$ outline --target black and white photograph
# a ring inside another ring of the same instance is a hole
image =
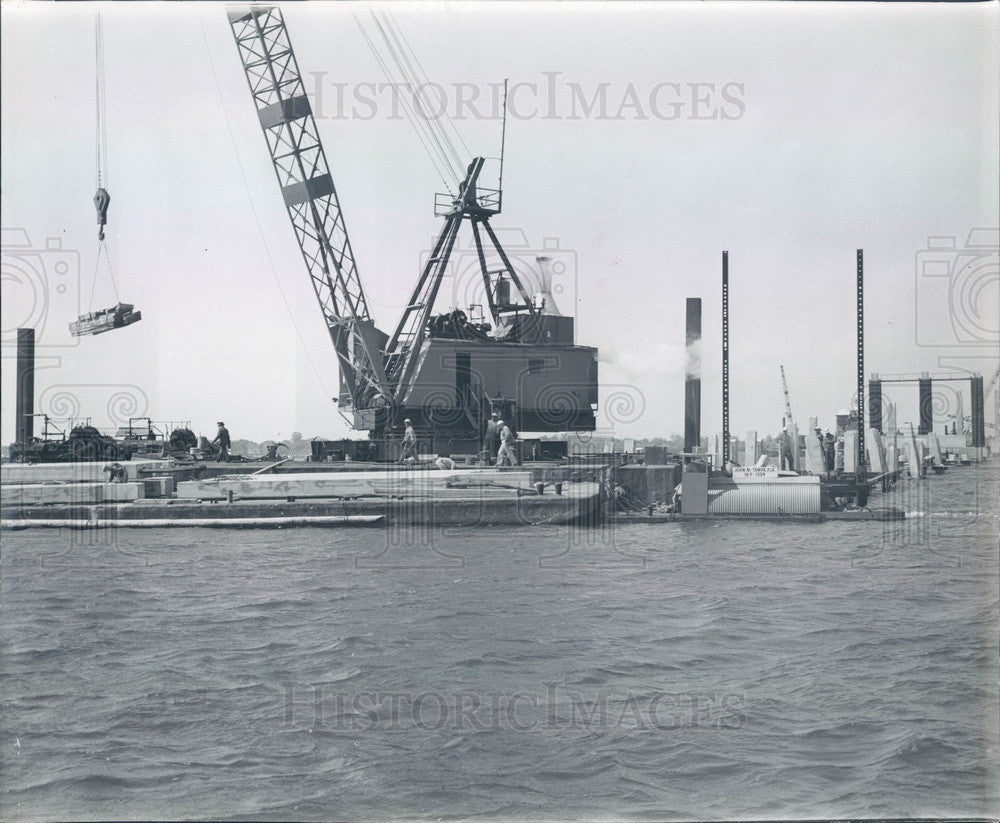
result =
[[[946,2],[467,0],[248,3],[0,0],[0,381],[0,821],[1000,821],[1000,0]]]

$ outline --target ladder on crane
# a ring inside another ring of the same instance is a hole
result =
[[[468,220],[471,224],[479,265],[491,316],[498,330],[506,317],[521,315],[535,319],[539,313],[490,224],[489,219],[500,211],[498,191],[480,192],[477,185],[486,159],[477,156],[469,165],[465,179],[445,216],[446,221],[435,243],[431,256],[426,262],[421,275],[386,350],[386,372],[399,400],[405,399],[416,367],[423,335],[428,326],[441,284],[446,274],[453,249],[463,222]],[[502,264],[500,269],[489,270],[486,260],[486,250],[498,256]],[[508,292],[511,284],[516,290],[521,302],[511,302],[505,293],[504,283]]]

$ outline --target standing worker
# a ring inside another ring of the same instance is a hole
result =
[[[832,473],[834,472],[836,456],[836,448],[834,435],[827,430],[825,437],[823,453],[827,472]]]
[[[231,445],[231,436],[223,421],[217,421],[218,431],[216,437],[211,441],[212,445],[217,445],[219,449],[219,453],[217,458],[217,462],[228,462],[229,458],[229,449]]]
[[[490,419],[487,423],[483,441],[483,450],[487,464],[492,465],[498,449],[499,429],[498,421],[500,420],[498,412],[493,412]]]
[[[786,425],[783,429],[778,439],[779,451],[779,470],[794,470],[794,464],[791,439]]]
[[[817,426],[814,431],[818,442],[819,470],[826,471],[825,446],[823,432],[821,427]],[[808,459],[808,448],[807,450],[807,457]],[[807,461],[807,466],[809,465],[808,460]]]
[[[497,463],[498,467],[506,465],[515,466],[516,462],[512,448],[514,436],[509,426],[505,424],[502,419],[497,421],[499,431],[500,445],[497,456]]]
[[[402,444],[402,450],[399,462],[404,462],[411,459],[415,461],[417,457],[416,449],[417,443],[416,435],[410,419],[405,419],[404,422],[405,427]]]

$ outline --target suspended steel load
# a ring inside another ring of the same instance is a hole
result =
[[[142,319],[141,312],[134,310],[134,305],[121,302],[106,243],[105,231],[110,203],[110,196],[104,185],[107,162],[106,113],[103,30],[101,17],[98,13],[95,32],[96,82],[96,156],[97,190],[93,200],[97,215],[98,233],[98,248],[90,300],[92,308],[103,256],[117,302],[115,306],[82,314],[77,320],[69,324],[69,329],[73,337],[98,334],[130,325]]]
[[[73,336],[94,335],[120,328],[141,320],[141,312],[135,311],[132,304],[119,303],[112,307],[82,315],[75,321],[70,324],[70,330]]]

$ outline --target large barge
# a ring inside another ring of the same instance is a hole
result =
[[[332,467],[325,471],[224,474],[211,478],[183,479],[197,468],[167,461],[131,461],[131,480],[113,483],[100,480],[101,463],[26,466],[7,464],[3,466],[2,519],[5,528],[207,527],[386,526],[460,526],[585,525],[598,522],[602,509],[602,486],[593,472],[553,470],[543,467],[503,470],[493,468],[448,470],[434,468],[354,467],[344,472]]]

